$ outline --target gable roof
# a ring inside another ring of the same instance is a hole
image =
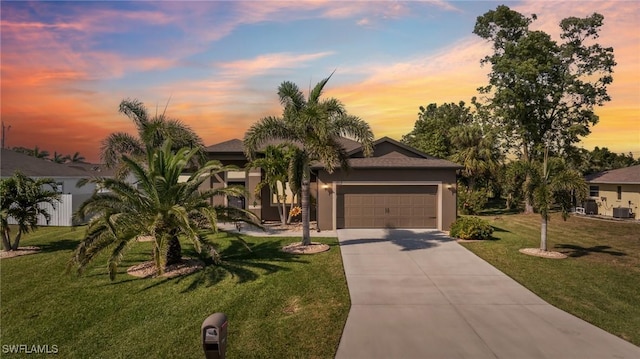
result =
[[[442,169],[460,169],[464,167],[453,162],[431,156],[412,147],[395,140],[388,137],[383,137],[373,142],[374,154],[372,157],[363,157],[362,148],[357,141],[358,147],[348,151],[349,159],[349,163],[352,168],[380,168],[378,169],[391,168],[428,168],[433,169],[437,168]],[[376,147],[381,148],[384,143],[390,145],[384,153],[376,155]],[[322,168],[322,164],[317,163],[312,167],[317,169]]]
[[[20,170],[24,175],[32,177],[71,177],[84,178],[92,176],[93,174],[85,170],[49,161],[13,151],[6,149],[1,149],[0,164],[0,174],[4,177],[11,177],[16,170]]]
[[[585,180],[590,183],[609,184],[640,184],[640,165],[606,171],[589,175],[585,177]]]
[[[223,153],[236,153],[238,152],[243,153],[244,149],[243,145],[243,141],[237,139],[233,139],[226,141],[208,146],[205,150],[206,152]]]
[[[215,144],[206,147],[205,151],[209,153],[244,153],[244,148],[243,141],[239,139],[232,139],[230,140]],[[348,153],[349,152],[361,147],[361,145],[356,141],[346,138],[340,138],[339,141]],[[265,148],[269,145],[276,145],[281,144],[287,142],[280,140],[273,141],[269,141],[261,146],[261,150]]]

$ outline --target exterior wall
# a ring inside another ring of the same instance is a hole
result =
[[[640,184],[606,184],[590,183],[589,186],[599,186],[599,196],[589,198],[595,201],[598,207],[598,215],[613,217],[613,209],[622,207],[627,208],[631,208],[631,212],[633,213],[633,218],[640,219],[638,212],[640,209]],[[622,192],[621,199],[618,199],[617,187],[622,186]]]
[[[347,174],[337,170],[332,175],[323,170],[319,172],[317,185],[318,215],[318,227],[321,231],[334,229],[334,219],[335,213],[333,212],[334,198],[340,191],[340,183],[355,182],[378,183],[386,185],[393,183],[398,184],[402,182],[413,183],[423,183],[438,186],[438,199],[439,203],[438,230],[448,231],[451,224],[457,217],[456,206],[457,197],[455,192],[456,184],[456,174],[454,169],[352,169]]]

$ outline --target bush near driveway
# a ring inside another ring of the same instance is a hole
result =
[[[608,221],[572,216],[564,223],[559,213],[552,215],[548,230],[548,250],[564,253],[568,259],[556,260],[528,256],[518,252],[520,248],[538,247],[540,239],[540,216],[519,214],[485,217],[495,229],[493,236],[500,240],[461,244],[525,286],[551,304],[637,345],[640,345],[640,267],[640,222]]]
[[[451,226],[450,235],[455,238],[466,240],[483,240],[490,239],[493,232],[493,227],[486,221],[477,217],[459,217]]]

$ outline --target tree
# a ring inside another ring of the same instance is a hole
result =
[[[364,154],[369,156],[372,152],[373,134],[369,126],[366,122],[355,116],[348,115],[342,103],[335,98],[319,99],[331,75],[318,83],[311,91],[307,99],[295,83],[285,81],[278,87],[278,95],[281,103],[284,107],[282,117],[265,117],[256,123],[245,133],[244,142],[245,151],[249,159],[254,159],[258,150],[262,145],[271,140],[281,140],[301,147],[299,154],[299,163],[301,163],[301,203],[303,232],[302,237],[302,245],[310,245],[309,222],[309,192],[311,172],[311,164],[315,161],[322,163],[325,170],[331,173],[338,166],[346,170],[349,166],[346,151],[339,141],[340,137],[350,137],[362,144]]]
[[[121,166],[120,160],[125,153],[130,157],[143,160],[149,150],[160,148],[166,140],[171,140],[174,151],[184,147],[197,149],[198,153],[194,158],[203,161],[205,157],[203,143],[199,136],[188,126],[178,120],[168,118],[164,113],[151,117],[143,104],[137,100],[125,99],[120,103],[119,112],[130,118],[136,127],[138,134],[137,138],[125,132],[118,132],[110,134],[107,138],[102,141],[101,156],[102,161],[109,167],[118,169],[118,173],[122,175],[122,170],[127,166]]]
[[[260,168],[263,174],[262,180],[258,184],[255,189],[256,196],[259,196],[263,187],[267,186],[272,194],[276,194],[276,201],[280,218],[282,225],[290,223],[291,216],[289,215],[290,211],[294,204],[294,198],[289,199],[289,209],[287,209],[287,196],[286,185],[293,193],[293,197],[299,194],[300,186],[298,173],[299,165],[296,161],[299,150],[298,148],[289,144],[268,145],[264,151],[264,156],[253,160],[246,166],[247,170],[253,168]]]
[[[419,116],[412,131],[403,137],[402,141],[430,155],[448,159],[465,167],[460,171],[459,204],[463,213],[474,213],[486,204],[488,191],[503,156],[497,144],[494,132],[483,120],[484,111],[474,98],[471,103],[475,105],[475,112],[462,101],[457,104],[453,103],[446,103],[439,106],[433,102],[425,108],[421,106]]]
[[[559,205],[564,220],[568,219],[570,209],[572,204],[570,199],[574,196],[580,200],[586,197],[587,193],[587,185],[581,174],[575,170],[567,169],[563,161],[560,158],[548,159],[548,152],[545,151],[542,167],[538,166],[538,172],[532,178],[535,183],[532,184],[534,204],[541,216],[541,236],[540,249],[547,252],[547,226],[551,209],[554,204]]]
[[[70,159],[70,156],[67,155],[65,156],[54,151],[54,155],[51,159],[52,162],[61,164],[66,162],[66,161]]]
[[[50,219],[50,214],[39,204],[48,203],[54,205],[59,199],[56,182],[52,179],[48,178],[44,178],[34,179],[26,176],[17,170],[12,177],[0,180],[0,199],[1,203],[0,216],[0,224],[2,235],[2,242],[4,250],[18,250],[20,240],[23,234],[37,229],[38,216],[42,215],[48,222]],[[8,221],[11,216],[17,223],[18,231],[12,244],[10,229]],[[52,190],[47,190],[48,186]]]
[[[452,103],[446,103],[439,106],[435,103],[431,103],[426,107],[420,106],[417,120],[412,131],[402,137],[403,142],[430,155],[441,158],[449,158],[453,153],[452,139],[451,132],[454,128],[474,123],[473,114],[470,107],[466,106],[464,101],[460,101],[458,104]]]
[[[571,151],[575,143],[590,133],[590,128],[599,121],[594,111],[596,106],[601,106],[610,99],[606,88],[613,82],[612,74],[615,63],[612,48],[593,43],[603,23],[603,16],[597,13],[585,18],[568,17],[560,22],[562,44],[556,43],[546,32],[529,30],[529,25],[537,18],[534,14],[531,19],[502,5],[477,18],[473,33],[493,43],[493,53],[482,59],[481,63],[492,65],[488,85],[478,90],[488,97],[488,105],[497,127],[502,129],[502,143],[506,148],[515,152],[517,156],[526,162],[541,161],[546,147],[555,155],[563,155]],[[527,212],[532,210],[531,204],[527,202]]]
[[[78,152],[76,152],[71,156],[67,156],[69,161],[72,163],[77,163],[82,162],[86,159]]]
[[[205,240],[204,235],[210,231],[217,231],[217,220],[224,219],[242,220],[259,225],[258,220],[252,213],[245,210],[231,207],[219,206],[212,207],[208,200],[214,196],[244,196],[244,189],[233,186],[200,191],[200,186],[217,173],[235,169],[235,167],[223,166],[217,161],[209,161],[194,173],[184,182],[180,182],[180,176],[188,165],[193,156],[197,155],[197,149],[183,148],[173,153],[171,141],[167,141],[160,149],[153,149],[148,152],[146,162],[142,163],[123,154],[122,161],[136,178],[136,184],[131,184],[121,179],[94,177],[85,182],[96,184],[101,190],[82,204],[76,214],[78,218],[94,217],[88,224],[85,236],[77,248],[68,268],[76,267],[80,273],[101,251],[110,249],[111,253],[108,260],[108,268],[111,280],[115,279],[116,269],[126,251],[139,236],[149,236],[153,238],[153,246],[152,255],[157,274],[162,274],[166,266],[181,261],[181,247],[179,239],[181,235],[191,241],[199,253]]]
[[[35,146],[31,153],[31,155],[37,158],[43,159],[47,159],[49,156],[50,155],[48,151],[44,150],[40,150],[38,146]]]

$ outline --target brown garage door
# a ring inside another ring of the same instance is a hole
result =
[[[437,228],[437,186],[343,186],[339,192],[339,205],[343,203],[343,211],[338,213],[338,228]]]

